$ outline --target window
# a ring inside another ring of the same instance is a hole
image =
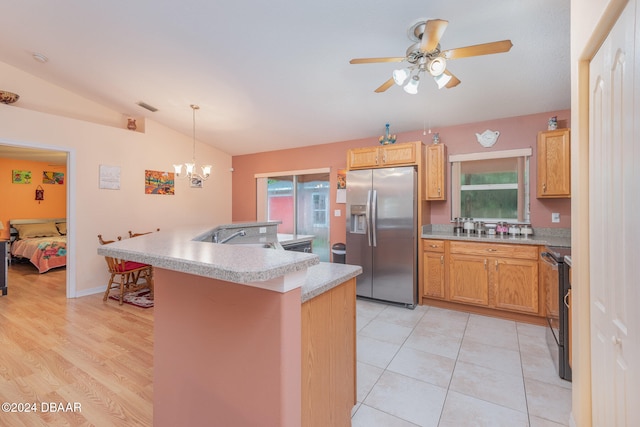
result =
[[[327,194],[314,193],[312,194],[313,206],[313,227],[327,227]]]
[[[489,221],[529,222],[529,159],[531,155],[531,148],[521,150],[514,150],[450,156],[452,183],[452,218],[461,217],[468,217],[480,220]]]
[[[282,221],[278,228],[278,234],[314,235],[312,252],[319,256],[321,261],[329,261],[330,255],[329,241],[330,237],[329,230],[330,221],[329,210],[330,180],[329,169],[273,173],[256,175],[257,181],[257,204],[258,208],[257,217],[259,221]]]

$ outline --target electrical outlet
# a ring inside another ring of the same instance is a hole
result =
[[[259,233],[262,234],[263,234],[267,232],[267,228],[265,227],[260,227],[259,229]]]
[[[558,213],[552,213],[552,223],[559,223],[560,221],[560,214]]]
[[[334,209],[334,216],[336,217],[340,217],[341,215],[341,211],[340,209],[336,209],[335,211]]]

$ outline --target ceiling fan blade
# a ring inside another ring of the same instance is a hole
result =
[[[375,90],[376,93],[380,93],[385,91],[395,83],[393,78],[391,78],[388,80],[380,86]]]
[[[508,52],[514,44],[509,40],[504,40],[502,41],[494,42],[447,50],[442,52],[442,56],[446,59],[455,59],[499,53]]]
[[[442,36],[448,25],[448,21],[439,19],[434,20],[430,20],[426,21],[424,32],[422,36],[420,48],[420,52],[426,53],[430,52],[436,49]]]
[[[407,57],[384,57],[380,58],[357,58],[350,60],[350,64],[362,64],[375,63],[396,62],[400,62],[404,61]]]
[[[444,73],[445,74],[451,77],[451,78],[447,84],[446,83],[445,88],[449,89],[454,87],[461,83],[461,81],[455,76],[450,72],[447,70],[445,70]]]

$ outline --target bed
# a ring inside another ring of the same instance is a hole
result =
[[[10,252],[13,259],[27,259],[38,269],[39,273],[44,273],[52,269],[66,266],[67,243],[66,238],[66,218],[47,218],[45,219],[18,219],[10,220],[11,234]]]

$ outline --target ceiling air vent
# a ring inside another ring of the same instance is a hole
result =
[[[154,112],[158,111],[158,109],[146,103],[141,101],[136,104],[143,108],[144,108],[152,112]]]

